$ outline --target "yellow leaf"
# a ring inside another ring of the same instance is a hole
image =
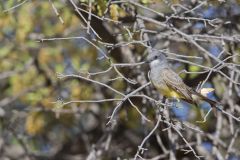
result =
[[[113,20],[117,21],[119,16],[118,7],[119,9],[118,5],[114,4],[113,3],[110,7],[110,15]]]
[[[46,121],[42,112],[33,112],[29,114],[26,120],[25,127],[26,130],[28,134],[29,134],[33,136],[41,133],[45,131],[44,130],[46,125]]]

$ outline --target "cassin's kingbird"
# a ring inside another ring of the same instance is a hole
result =
[[[147,61],[150,65],[150,72],[149,77],[152,83],[155,87],[162,95],[166,97],[171,98],[181,99],[191,104],[196,104],[197,100],[202,100],[208,102],[211,106],[215,108],[219,103],[210,99],[199,93],[185,84],[178,74],[173,71],[168,63],[168,62],[166,58],[162,53],[156,51],[152,51],[154,52],[147,56]]]

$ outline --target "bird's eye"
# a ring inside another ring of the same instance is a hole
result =
[[[154,59],[157,59],[158,57],[159,56],[154,56]]]

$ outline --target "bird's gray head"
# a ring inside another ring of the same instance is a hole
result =
[[[149,63],[151,68],[162,67],[167,66],[167,61],[166,56],[162,53],[157,51],[153,51],[152,53],[147,56],[147,61],[145,62]]]

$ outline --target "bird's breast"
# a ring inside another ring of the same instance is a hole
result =
[[[156,71],[151,71],[150,74],[150,78],[152,83],[159,92],[163,95],[167,97],[178,98],[182,98],[180,94],[171,88],[167,86],[163,78],[163,76],[160,72]]]

